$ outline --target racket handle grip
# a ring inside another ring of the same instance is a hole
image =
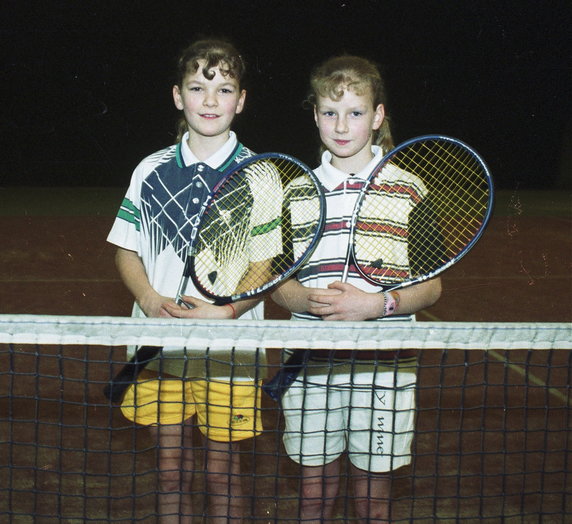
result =
[[[137,351],[135,355],[124,366],[104,389],[103,394],[114,403],[120,403],[128,387],[135,383],[139,375],[151,360],[155,358],[162,349],[161,347],[149,346],[142,346]]]
[[[268,382],[262,386],[262,390],[271,397],[274,401],[279,402],[286,391],[296,379],[300,372],[304,367],[306,361],[309,354],[309,350],[295,350],[282,366],[279,372]]]

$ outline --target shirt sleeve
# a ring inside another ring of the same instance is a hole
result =
[[[107,238],[107,241],[122,248],[134,251],[141,255],[140,248],[141,218],[141,181],[143,169],[143,163],[138,166],[134,172],[128,189],[124,197]]]

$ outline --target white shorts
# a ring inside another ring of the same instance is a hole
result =
[[[286,425],[283,439],[287,453],[295,461],[305,466],[320,466],[334,461],[346,450],[353,465],[362,470],[374,472],[384,472],[393,470],[410,463],[415,417],[416,359],[409,359],[398,363],[378,364],[367,361],[338,361],[319,363],[312,361],[285,394],[282,401]]]

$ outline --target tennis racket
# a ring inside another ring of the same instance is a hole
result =
[[[249,158],[224,175],[205,201],[192,227],[189,250],[178,294],[180,304],[190,279],[198,291],[218,306],[257,296],[267,292],[294,273],[312,252],[321,234],[325,218],[325,201],[321,186],[311,169],[295,158],[279,153],[267,153]],[[119,402],[129,386],[135,382],[140,372],[158,355],[162,348],[153,346],[141,346],[133,357],[104,389],[105,396],[115,402]]]
[[[364,279],[380,287],[382,291],[396,290],[422,282],[437,276],[465,256],[480,238],[490,218],[493,202],[493,182],[488,168],[477,152],[459,140],[445,136],[427,135],[406,141],[388,153],[370,174],[357,199],[352,217],[347,254],[341,281],[346,281],[349,271],[358,271]],[[264,389],[274,400],[279,400],[283,393],[296,378],[308,356],[308,350],[298,350],[292,354],[276,377],[264,385]]]

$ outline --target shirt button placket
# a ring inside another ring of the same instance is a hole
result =
[[[190,216],[194,216],[198,214],[203,200],[202,195],[204,191],[204,184],[197,175],[192,185],[192,196],[190,208]],[[196,173],[202,174],[205,168],[205,165],[201,163],[196,166]]]

